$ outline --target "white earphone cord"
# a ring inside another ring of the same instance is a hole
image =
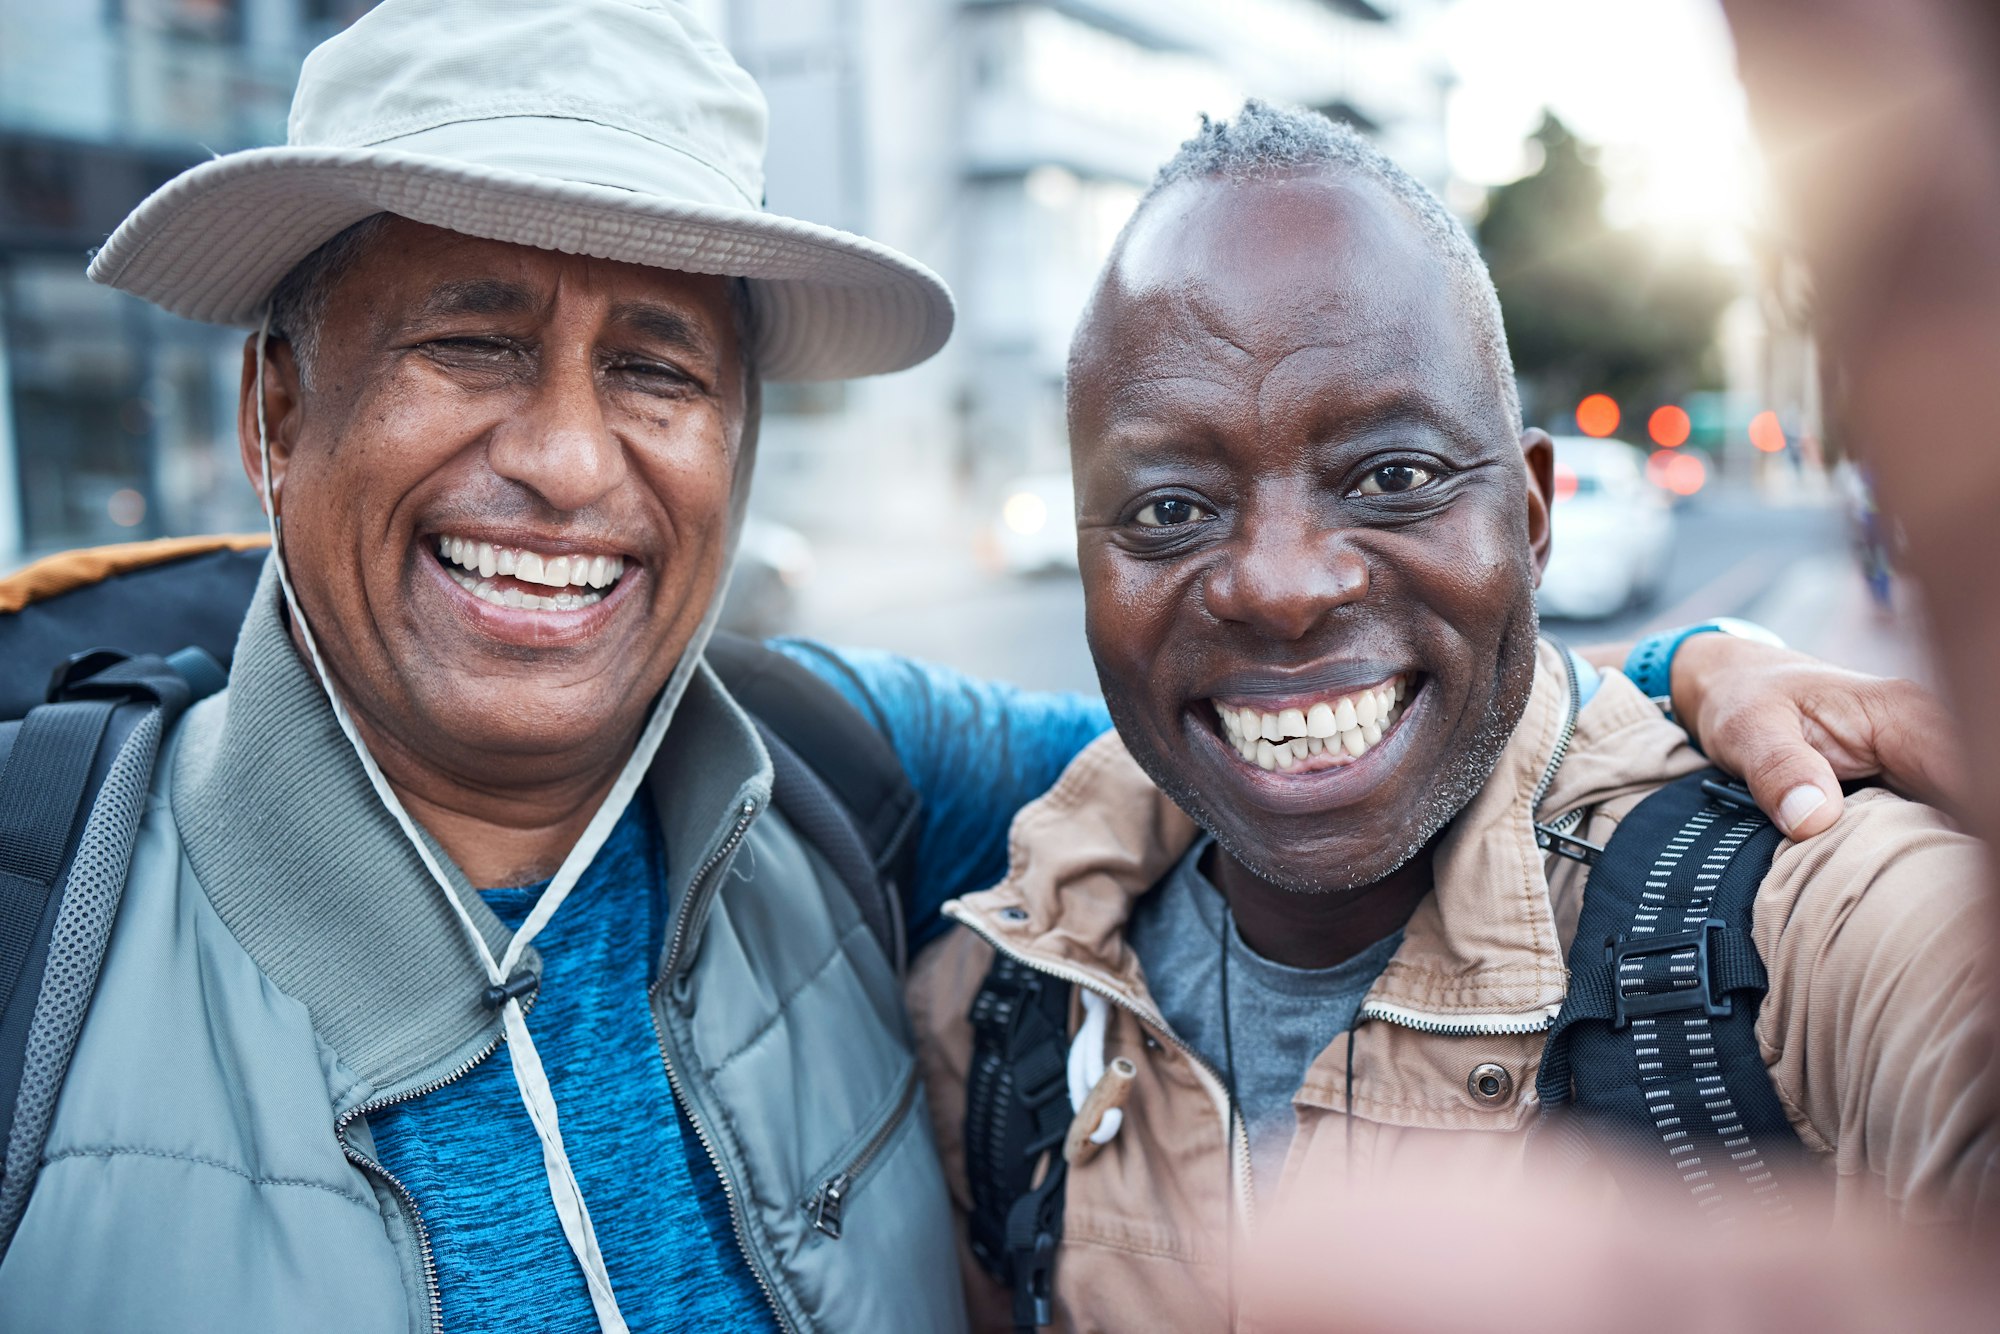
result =
[[[356,754],[375,791],[443,893],[494,986],[504,987],[527,947],[558,910],[604,842],[643,779],[699,655],[685,654],[651,715],[632,754],[606,798],[498,961],[427,844],[365,745],[337,693],[289,579],[271,473],[264,396],[264,368],[270,321],[268,309],[257,334],[255,391],[262,492],[276,573],[286,602],[338,725]],[[503,1027],[515,1081],[541,1143],[550,1193],[564,1233],[584,1275],[600,1329],[606,1334],[630,1334],[614,1294],[590,1216],[561,1138],[556,1102],[518,998],[509,997],[502,1008]]]

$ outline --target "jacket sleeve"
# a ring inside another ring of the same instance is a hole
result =
[[[1974,841],[1950,829],[1936,811],[1874,788],[1852,795],[1836,827],[1802,843],[1783,843],[1759,894],[1754,934],[1772,981],[1756,1026],[1760,1045],[1788,1114],[1809,1148],[1832,1155],[1840,1212],[1885,1213],[1912,1223],[1957,1223],[1994,1213],[2000,1188],[2000,1083],[1991,1054],[1995,931],[1985,856]]]
[[[1007,834],[1015,812],[1050,788],[1076,754],[1111,725],[1103,703],[1095,697],[1027,691],[877,650],[835,649],[807,640],[779,639],[769,643],[841,691],[889,739],[922,802],[914,883],[904,887],[904,909],[912,951],[936,937],[946,925],[938,910],[946,900],[996,884],[1007,872]]]

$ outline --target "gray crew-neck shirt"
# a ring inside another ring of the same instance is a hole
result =
[[[1220,1002],[1222,935],[1227,919],[1229,1002],[1237,1100],[1248,1131],[1255,1187],[1263,1194],[1277,1179],[1295,1131],[1292,1101],[1310,1065],[1336,1037],[1353,1026],[1364,997],[1401,942],[1400,930],[1335,966],[1322,969],[1297,969],[1265,959],[1245,944],[1225,910],[1225,900],[1199,868],[1212,840],[1203,836],[1159,885],[1137,903],[1126,934],[1142,965],[1148,987],[1171,1029],[1221,1072],[1228,1067]]]

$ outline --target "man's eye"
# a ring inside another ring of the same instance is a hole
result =
[[[1360,494],[1373,496],[1405,493],[1426,486],[1434,480],[1433,475],[1428,469],[1412,464],[1389,464],[1374,469],[1363,479],[1358,488]]]
[[[1136,514],[1135,520],[1140,526],[1160,528],[1184,525],[1213,517],[1209,512],[1189,501],[1178,499],[1164,499],[1149,503]]]

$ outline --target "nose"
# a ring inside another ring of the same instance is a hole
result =
[[[1204,586],[1206,609],[1220,621],[1244,625],[1263,638],[1291,642],[1304,637],[1336,608],[1365,599],[1369,588],[1368,562],[1339,529],[1324,527],[1310,514],[1288,505],[1281,512],[1248,516]]]
[[[529,402],[493,435],[488,451],[489,466],[502,476],[528,487],[555,509],[567,512],[584,510],[623,484],[627,470],[625,450],[607,417],[590,347],[546,350]]]

